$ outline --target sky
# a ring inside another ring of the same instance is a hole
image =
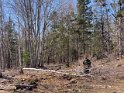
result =
[[[76,8],[77,1],[78,0],[73,0],[74,5]]]
[[[12,0],[3,0],[3,5],[4,11],[4,15],[6,22],[9,18],[9,16],[14,20],[15,19],[16,21],[16,18],[14,17],[16,17],[13,12],[10,6],[10,2],[11,4]],[[64,1],[72,1],[74,6],[74,9],[76,9],[77,0],[61,0]]]
[[[3,6],[4,7],[5,20],[8,21],[9,17],[11,17],[12,20],[13,20],[14,23],[15,23],[15,27],[17,22],[17,20],[15,14],[13,12],[10,6],[10,2],[12,2],[12,0],[3,0],[4,2],[3,2],[4,5]],[[64,2],[72,2],[74,6],[75,11],[77,11],[77,8],[76,7],[77,7],[77,2],[78,0],[60,0]],[[108,5],[110,2],[112,2],[112,0],[106,0]],[[91,0],[92,4],[95,4],[93,3],[94,0]],[[57,1],[57,0],[56,1]],[[59,0],[58,0],[59,1]],[[112,13],[112,12],[111,13]]]
[[[10,3],[13,1],[11,0],[3,0],[4,13],[7,20],[8,19],[10,15],[13,19],[14,15],[13,17],[13,12],[11,8],[10,7]],[[77,0],[61,0],[64,1],[72,1],[75,9],[76,9]]]
[[[11,17],[14,21],[15,17],[11,8],[10,7],[10,2],[12,2],[12,0],[3,0],[4,4],[3,8],[4,6],[4,12],[6,20],[7,19],[8,19],[10,15]],[[77,2],[77,0],[62,0],[60,1],[69,2],[67,1],[71,2],[69,1],[73,2],[74,8],[76,12]],[[106,0],[107,2],[108,3],[112,1],[113,0]],[[91,0],[92,4],[94,0]]]

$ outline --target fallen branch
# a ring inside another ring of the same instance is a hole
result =
[[[79,75],[75,73],[73,74],[68,73],[65,71],[73,71],[71,70],[63,70],[59,71],[51,70],[46,70],[33,68],[23,68],[24,73],[25,71],[29,71],[29,73],[33,73],[31,72],[36,71],[37,74],[38,72],[37,71],[41,72],[45,72],[54,73],[57,75],[64,75],[64,74],[73,76],[82,77],[93,77],[93,75],[89,74],[79,74]],[[63,72],[64,71],[66,72]]]

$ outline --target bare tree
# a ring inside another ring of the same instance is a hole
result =
[[[0,50],[1,56],[0,54],[1,58],[1,67],[3,70],[5,66],[4,55],[4,45],[3,36],[4,38],[3,33],[3,17],[4,19],[3,9],[2,0],[0,0],[0,15],[1,13],[0,18],[0,38],[1,36],[0,41]]]

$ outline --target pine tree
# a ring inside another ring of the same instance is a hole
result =
[[[99,58],[107,57],[107,55],[108,55],[112,52],[113,48],[113,44],[111,40],[111,31],[110,24],[111,26],[110,21],[111,20],[110,17],[111,14],[110,13],[109,14],[110,10],[109,8],[110,4],[107,4],[107,0],[97,0],[93,3],[97,4],[95,6],[95,12],[94,16],[98,19],[95,19],[94,27],[95,25],[94,37],[93,46],[95,47],[93,47],[95,51],[92,52],[94,52],[94,56],[95,55]]]
[[[78,25],[79,26],[77,32],[78,30],[78,35],[79,39],[78,37],[78,42],[81,41],[83,42],[79,42],[82,44],[79,44],[78,48],[79,46],[80,50],[78,50],[78,55],[82,54],[81,53],[80,51],[83,51],[83,55],[84,54],[88,54],[86,53],[90,54],[91,50],[90,51],[91,47],[91,43],[90,45],[91,41],[91,25],[92,17],[92,13],[90,5],[91,1],[89,0],[78,0],[78,6],[77,4],[78,11],[78,15],[77,19]],[[81,47],[82,45],[83,47]],[[83,50],[81,49],[83,48]]]

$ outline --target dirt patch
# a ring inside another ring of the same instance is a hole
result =
[[[69,68],[62,69],[56,70],[58,71],[52,70],[39,70],[41,69],[34,71],[35,70],[31,71],[31,70],[26,72],[26,73],[20,75],[16,70],[8,70],[3,73],[3,74],[13,78],[10,80],[1,78],[0,81],[0,93],[123,93],[124,89],[123,90],[124,84],[124,74],[123,67],[124,65],[123,60],[119,60],[118,63],[116,61],[108,62],[104,64],[103,63],[105,62],[100,63],[99,61],[94,62],[92,67],[91,74],[92,75],[82,75],[84,74],[79,72],[82,72],[83,66],[78,64],[77,66],[75,65]],[[33,82],[37,82],[38,85],[37,88],[33,89],[32,91],[25,89],[15,89],[15,85],[18,84],[26,84],[35,83]],[[83,62],[80,59],[79,63]]]

